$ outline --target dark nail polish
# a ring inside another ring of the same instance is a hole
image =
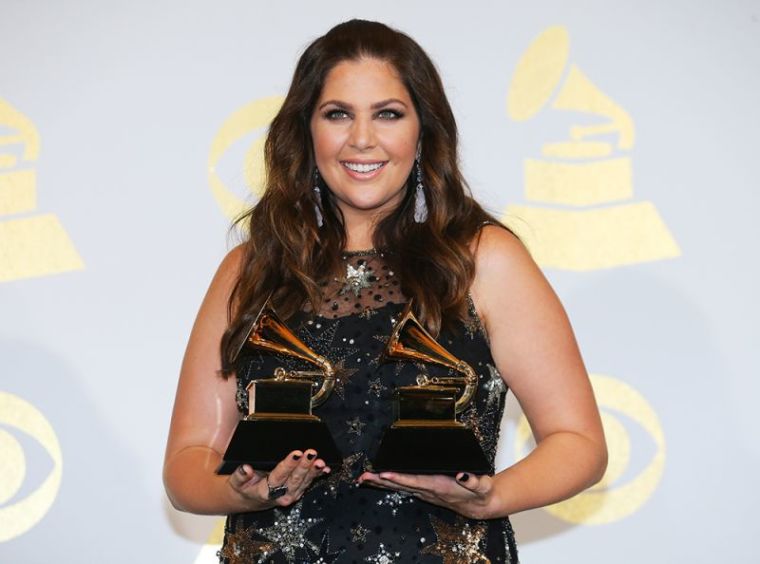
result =
[[[467,482],[469,479],[469,474],[465,473],[459,478],[460,483],[461,482]]]
[[[316,456],[317,455],[313,453],[310,453],[306,455],[308,460],[313,460]]]
[[[293,460],[297,461],[301,459],[301,455],[295,454],[292,457]]]

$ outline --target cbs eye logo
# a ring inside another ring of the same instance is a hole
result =
[[[633,388],[618,379],[593,373],[590,378],[600,410],[609,453],[608,468],[602,480],[594,486],[570,499],[545,508],[553,516],[573,524],[604,524],[621,520],[638,510],[654,492],[661,479],[665,463],[665,438],[657,415],[643,396]],[[526,418],[522,415],[516,431],[515,451],[518,458],[523,456],[531,436],[529,425]],[[647,453],[647,447],[653,445],[654,454]],[[645,434],[652,440],[648,446]],[[635,438],[632,449],[631,435]]]
[[[42,519],[54,502],[60,486],[62,474],[62,455],[59,442],[53,428],[41,412],[28,402],[15,395],[0,391],[0,542],[8,541],[24,533],[33,527]],[[38,442],[52,459],[53,467],[45,478],[34,490],[27,494],[20,493],[26,476],[26,456],[17,436],[25,434]]]
[[[269,125],[279,110],[284,99],[281,95],[256,100],[244,106],[231,114],[222,125],[213,140],[208,160],[208,178],[212,193],[223,213],[229,219],[234,219],[250,207],[250,196],[261,196],[265,185],[264,158],[265,129]]]

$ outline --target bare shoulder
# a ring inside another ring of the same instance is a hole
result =
[[[482,230],[478,239],[473,242],[473,251],[475,256],[476,270],[471,292],[479,313],[485,317],[491,308],[510,296],[517,296],[534,291],[545,292],[550,291],[543,275],[524,245],[516,236],[503,227],[488,224]]]
[[[523,243],[512,233],[504,227],[493,225],[486,225],[481,231],[479,237],[472,243],[476,261],[476,276],[485,276],[502,274],[518,268],[533,267],[534,263]]]
[[[242,244],[235,247],[230,251],[226,255],[221,262],[214,277],[214,281],[225,285],[234,284],[240,274],[243,264],[245,253],[245,246]]]

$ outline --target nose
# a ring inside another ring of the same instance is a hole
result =
[[[371,118],[368,117],[356,116],[354,120],[352,121],[349,142],[350,146],[358,150],[366,150],[374,147],[375,142],[374,127]]]

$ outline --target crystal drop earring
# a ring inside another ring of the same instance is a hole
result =
[[[315,199],[314,208],[317,223],[318,227],[322,227],[324,223],[322,211],[322,207],[321,191],[319,185],[319,173],[318,169],[315,169],[314,176],[314,185],[313,190]]]
[[[422,179],[422,171],[419,156],[415,161],[416,183],[414,209],[414,221],[417,223],[424,223],[428,216],[428,211]]]

